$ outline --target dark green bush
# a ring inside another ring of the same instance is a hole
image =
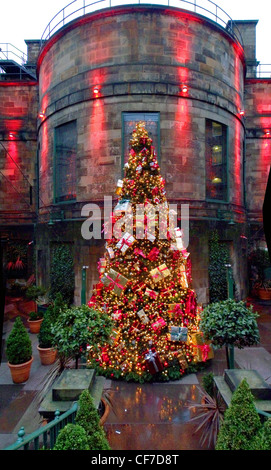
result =
[[[29,287],[28,287],[26,291],[26,297],[29,299],[36,301],[39,299],[37,298],[44,296],[46,293],[46,288],[38,286],[33,285]]]
[[[35,321],[40,319],[43,318],[43,314],[42,312],[38,312],[33,311],[29,312],[29,320],[31,321]]]
[[[214,345],[221,346],[228,344],[241,348],[259,343],[259,332],[256,319],[258,315],[255,311],[254,313],[252,306],[247,307],[245,302],[242,301],[238,302],[232,299],[227,299],[227,300],[211,304],[204,308],[201,317],[200,327],[207,339],[211,340]]]
[[[214,375],[211,371],[210,373],[206,374],[202,377],[203,387],[206,392],[212,397],[214,396]]]
[[[69,423],[60,431],[56,440],[53,450],[89,450],[88,440],[86,432],[80,425]]]
[[[20,364],[24,363],[30,360],[32,356],[32,344],[27,331],[20,317],[16,317],[12,330],[9,335],[7,339],[6,348],[6,353],[8,361],[13,365]]]
[[[79,407],[76,416],[76,423],[82,426],[86,432],[88,438],[88,442],[90,450],[111,450],[105,434],[104,429],[99,425],[100,417],[97,410],[94,405],[92,397],[88,390],[84,390],[81,394],[79,398]]]
[[[228,247],[224,244],[220,242],[217,231],[214,231],[211,238],[209,242],[209,265],[208,269],[209,273],[209,287],[210,303],[226,300],[228,295],[227,276],[227,269],[224,265],[229,263],[229,254]]]
[[[72,253],[70,245],[66,244],[58,244],[53,247],[52,254],[51,264],[50,281],[50,299],[55,300],[57,294],[61,293],[66,304],[71,305],[74,299],[75,278],[74,271],[74,266]]]
[[[259,435],[262,425],[254,404],[254,399],[246,380],[244,379],[233,393],[230,405],[226,411],[225,410],[224,420],[219,432],[216,444],[216,450],[255,450],[259,449]]]
[[[271,450],[271,417],[264,422],[260,436],[260,445],[259,450]]]
[[[67,358],[77,359],[82,356],[86,355],[87,350],[86,349],[87,345],[91,346],[98,349],[98,343],[101,345],[109,341],[113,323],[109,316],[105,313],[90,308],[86,305],[82,305],[80,306],[63,309],[53,326],[54,344],[60,354]]]
[[[61,293],[57,293],[55,299],[53,303],[49,305],[44,315],[44,318],[40,328],[40,331],[38,335],[39,347],[44,348],[51,348],[54,343],[54,336],[52,328],[57,319],[60,315],[63,310],[67,307],[64,302]]]

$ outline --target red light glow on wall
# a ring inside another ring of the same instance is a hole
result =
[[[235,204],[242,205],[243,201],[242,200],[242,159],[243,145],[241,137],[242,125],[238,119],[235,123],[234,142],[234,158],[233,167],[234,171],[233,175],[234,179],[233,186],[234,190],[234,194],[233,196]]]

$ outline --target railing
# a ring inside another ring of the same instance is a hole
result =
[[[13,45],[9,43],[0,43],[0,60],[13,60],[17,63],[19,63],[22,65],[26,64],[27,59],[27,55]]]
[[[257,66],[256,73],[256,77],[259,78],[271,78],[271,64],[261,64],[261,63]]]
[[[41,46],[59,29],[71,21],[77,18],[100,9],[109,8],[120,5],[130,5],[141,4],[140,0],[135,1],[127,0],[94,0],[90,2],[87,0],[73,0],[56,14],[45,28],[41,38]],[[221,26],[225,28],[229,34],[231,34],[238,43],[243,44],[241,34],[236,25],[229,15],[220,7],[210,0],[158,0],[155,2],[147,2],[148,5],[165,5],[180,8],[198,13],[211,19]]]
[[[40,428],[36,431],[32,433],[25,437],[25,432],[23,426],[18,433],[18,440],[13,444],[2,450],[17,450],[21,449],[26,450],[53,449],[59,432],[66,424],[70,423],[74,423],[75,418],[78,407],[78,403],[76,401],[69,410],[60,415],[58,409],[55,413],[55,419]]]

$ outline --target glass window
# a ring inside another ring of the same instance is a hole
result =
[[[220,123],[210,120],[206,120],[206,198],[209,199],[227,201],[227,127]]]
[[[76,165],[77,143],[77,136],[76,121],[72,121],[70,122],[55,128],[55,202],[62,202],[76,199]]]
[[[159,113],[143,113],[132,112],[130,113],[123,113],[123,127],[122,134],[123,140],[122,161],[123,165],[128,161],[129,151],[129,142],[132,136],[133,131],[137,122],[140,121],[144,121],[147,130],[150,137],[153,141],[153,145],[155,149],[158,161],[160,164],[160,117]]]

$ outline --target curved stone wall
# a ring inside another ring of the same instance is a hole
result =
[[[40,56],[39,65],[40,109],[44,111],[46,116],[39,129],[41,159],[47,161],[42,174],[44,189],[43,199],[49,202],[52,186],[51,173],[45,169],[52,167],[50,160],[53,154],[53,130],[55,126],[76,118],[78,133],[78,187],[77,200],[82,201],[102,198],[105,193],[114,193],[116,180],[121,174],[121,112],[147,111],[160,113],[161,158],[161,170],[167,181],[168,198],[205,200],[205,118],[214,119],[228,126],[230,184],[230,202],[242,206],[242,152],[243,128],[238,112],[242,109],[243,83],[243,59],[242,52],[221,27],[202,17],[172,8],[147,7],[123,8],[119,7],[90,15],[67,26],[50,39]],[[188,87],[188,93],[184,97],[180,87],[184,82]],[[95,99],[93,92],[94,85],[99,85],[99,97]]]
[[[126,112],[159,112],[160,122],[160,164],[162,174],[166,181],[167,196],[170,202],[189,204],[191,227],[193,222],[202,242],[191,234],[189,250],[193,256],[195,288],[202,303],[208,301],[208,230],[213,230],[215,222],[224,220],[223,238],[230,241],[235,260],[233,267],[238,278],[243,263],[238,253],[239,230],[236,241],[228,234],[226,216],[227,210],[237,222],[245,223],[243,173],[243,153],[244,127],[240,111],[243,107],[244,77],[244,59],[242,50],[225,30],[206,18],[187,11],[156,6],[117,7],[88,15],[65,26],[52,37],[41,51],[38,63],[40,102],[40,110],[45,113],[39,124],[39,159],[40,221],[49,219],[47,212],[56,209],[53,198],[54,192],[54,130],[56,126],[75,120],[77,124],[77,182],[75,202],[56,207],[65,212],[65,219],[79,219],[81,206],[87,202],[103,201],[104,195],[115,195],[116,183],[122,174],[123,161],[122,115]],[[227,125],[227,143],[228,201],[209,201],[206,197],[206,165],[205,158],[206,136],[206,118]],[[81,264],[88,264],[89,252],[86,247],[86,257],[82,259],[82,242],[78,228],[77,242],[80,247],[80,265],[76,266],[77,298],[80,294]],[[92,267],[90,286],[97,281],[96,267]],[[182,93],[181,84],[188,86],[188,93]],[[93,89],[97,85],[99,89],[98,97],[94,96]],[[241,297],[245,290],[237,283]],[[95,256],[102,255],[103,249],[102,244],[99,252]]]

